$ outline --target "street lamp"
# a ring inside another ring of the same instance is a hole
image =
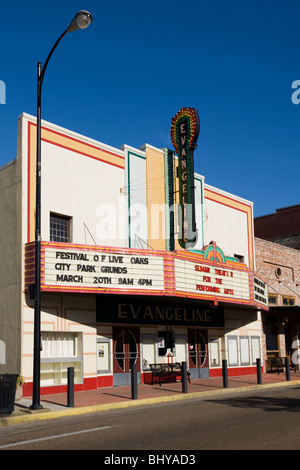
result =
[[[37,90],[37,144],[36,167],[36,211],[35,218],[36,222],[35,227],[35,298],[34,321],[34,352],[33,375],[33,399],[31,409],[38,409],[42,408],[40,401],[40,339],[41,332],[40,328],[41,312],[41,304],[40,300],[41,296],[41,95],[43,80],[48,63],[54,51],[63,37],[69,32],[87,28],[93,20],[92,14],[84,10],[77,12],[69,26],[60,36],[52,48],[41,71],[41,63],[38,61]]]

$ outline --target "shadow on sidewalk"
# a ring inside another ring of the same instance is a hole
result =
[[[206,401],[213,403],[217,403],[235,408],[252,409],[259,409],[268,412],[280,411],[295,412],[299,413],[300,409],[300,398],[296,399],[285,397],[273,397],[269,395],[267,397],[255,396],[243,397],[227,398],[223,397],[222,399],[207,399]],[[290,389],[299,390],[298,386]]]

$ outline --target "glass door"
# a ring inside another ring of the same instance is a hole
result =
[[[208,347],[207,332],[206,330],[190,329],[188,331],[189,353],[189,369],[191,374],[191,378],[193,379],[209,377],[208,356]]]
[[[137,365],[138,377],[138,383],[140,383],[140,356],[139,333],[139,328],[113,327],[113,382],[114,386],[123,385],[129,385],[131,382],[131,370],[134,363]]]

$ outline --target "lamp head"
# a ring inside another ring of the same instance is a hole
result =
[[[77,12],[72,21],[67,29],[68,32],[72,32],[78,29],[84,29],[88,27],[91,23],[93,19],[92,15],[87,11],[83,10]]]

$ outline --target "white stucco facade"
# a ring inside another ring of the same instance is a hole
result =
[[[42,128],[42,316],[41,388],[48,393],[60,392],[66,385],[68,366],[74,367],[77,390],[127,383],[132,353],[138,363],[139,381],[146,381],[149,376],[148,362],[187,362],[194,378],[221,375],[222,359],[226,358],[236,374],[253,372],[262,337],[260,309],[266,307],[266,302],[255,295],[255,259],[253,233],[253,206],[250,202],[206,184],[204,176],[195,174],[196,221],[198,236],[196,245],[185,251],[178,244],[178,220],[176,195],[177,181],[174,173],[174,251],[168,251],[170,236],[169,192],[165,163],[165,150],[146,144],[137,149],[126,145],[118,149],[43,121]],[[29,297],[29,287],[33,281],[33,260],[35,204],[36,119],[24,113],[19,119],[18,150],[17,160],[22,166],[22,248],[22,285],[20,294],[22,333],[21,372],[25,379],[24,396],[30,396],[32,383],[33,343],[34,320],[33,315],[34,300]],[[51,240],[51,219],[55,215],[68,221],[69,238],[66,243]],[[193,347],[197,357],[191,354]]]

